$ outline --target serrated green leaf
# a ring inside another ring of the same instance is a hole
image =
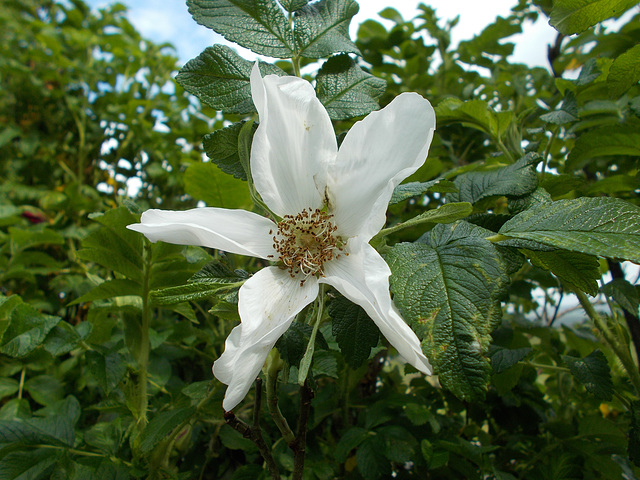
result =
[[[328,307],[329,314],[332,319],[332,332],[336,339],[347,364],[355,369],[368,359],[372,348],[378,344],[380,333],[378,328],[361,307],[341,296],[331,301]]]
[[[283,8],[289,12],[295,12],[295,11],[300,9],[305,6],[306,6],[309,0],[278,0],[279,2],[283,7]]]
[[[55,231],[47,229],[37,230],[28,230],[11,227],[9,229],[10,247],[13,254],[19,251],[41,245],[60,245],[64,244],[64,238]]]
[[[230,176],[221,171],[217,166],[212,163],[192,163],[185,172],[184,177],[185,191],[193,198],[204,201],[209,206],[221,207],[231,209],[250,209],[252,205],[250,194],[246,183],[236,178]]]
[[[591,198],[583,197],[578,199],[562,200],[536,206],[517,215],[503,225],[499,233],[513,238],[533,241],[548,246],[592,255],[629,260],[640,264],[640,208],[636,206],[618,199],[605,197]]]
[[[189,12],[197,23],[211,29],[220,34],[229,41],[240,45],[262,55],[278,58],[292,58],[295,54],[293,35],[286,17],[283,12],[274,0],[187,0]]]
[[[41,448],[36,450],[32,449],[23,451],[11,452],[0,460],[0,478],[16,480],[38,480],[43,479],[52,466],[58,462],[60,452],[54,449],[47,449]]]
[[[311,337],[313,329],[311,325],[294,322],[289,328],[278,340],[275,345],[283,359],[289,364],[297,367],[304,355]],[[321,332],[319,330],[316,335],[315,347],[327,349],[328,345]]]
[[[491,356],[491,365],[494,373],[499,374],[507,370],[528,356],[532,349],[528,347],[516,349],[497,348]]]
[[[91,374],[107,395],[120,383],[127,371],[127,367],[124,355],[118,352],[108,352],[105,354],[92,350],[85,353],[87,365]]]
[[[426,182],[411,182],[399,185],[394,190],[392,196],[389,202],[390,205],[398,203],[412,197],[425,194],[429,190],[440,193],[453,193],[458,191],[454,183],[448,180],[442,179],[437,179]]]
[[[391,466],[388,460],[380,453],[384,451],[385,446],[381,439],[376,436],[370,436],[361,443],[356,452],[356,457],[358,470],[365,480],[376,480],[383,476],[387,479],[391,473]]]
[[[515,44],[504,40],[508,37],[522,32],[521,24],[517,22],[513,22],[511,18],[497,17],[495,21],[483,29],[481,33],[470,40],[460,42],[458,51],[460,56],[460,61],[470,64],[478,65],[490,68],[494,66],[496,61],[492,56],[499,56],[504,58],[512,54],[514,49]]]
[[[83,322],[74,327],[66,322],[62,321],[49,332],[43,345],[44,349],[54,356],[59,356],[68,353],[77,347],[80,341],[86,338],[90,333],[92,329],[92,325],[87,322]]]
[[[40,375],[29,378],[25,383],[24,388],[35,401],[40,404],[46,406],[50,405],[62,399],[64,395],[64,386],[61,380],[51,375]]]
[[[449,194],[448,199],[453,202],[464,202],[475,203],[482,199],[493,196],[521,197],[532,193],[537,188],[538,182],[536,170],[536,166],[541,159],[537,153],[529,153],[514,164],[486,170],[477,170],[460,175],[453,181],[459,192]]]
[[[40,313],[34,308],[27,304],[22,303],[15,306],[10,315],[10,322],[3,335],[0,350],[0,352],[13,357],[22,357],[32,352],[43,343],[48,333],[61,321],[60,317],[52,316]]]
[[[619,16],[627,10],[637,4],[637,0],[555,0],[550,15],[550,19],[549,23],[561,33],[568,35],[579,33],[596,24],[609,18]]]
[[[349,53],[360,54],[359,50],[350,39],[349,32],[349,24],[352,18],[359,10],[358,4],[353,0],[321,0],[308,5],[296,12],[293,34],[297,55],[309,58],[318,58],[327,57],[336,53]]]
[[[635,317],[640,317],[640,289],[624,279],[615,279],[604,285],[600,290],[604,293],[609,296],[625,310]]]
[[[565,164],[565,172],[569,173],[579,169],[590,163],[591,160],[599,157],[616,156],[629,156],[640,157],[640,133],[637,128],[630,126],[617,126],[605,126],[588,131],[582,134],[576,141],[574,148],[570,151]]]
[[[489,361],[486,356],[491,338],[490,333],[498,325],[501,315],[500,298],[508,281],[505,265],[500,254],[491,243],[485,240],[488,230],[463,222],[450,225],[439,225],[414,244],[396,244],[385,257],[393,272],[390,283],[396,305],[422,341],[424,351],[431,362],[443,385],[461,398],[478,398],[483,396],[490,377]]]
[[[383,455],[389,460],[397,463],[404,464],[411,461],[417,449],[418,443],[408,430],[398,425],[386,425],[376,430],[385,447],[382,451]]]
[[[349,55],[345,54],[332,57],[322,66],[316,78],[316,88],[318,97],[323,104],[332,119],[339,120],[365,115],[379,108],[378,99],[385,92],[386,82],[362,70]]]
[[[220,291],[229,289],[229,283],[209,283],[202,282],[198,283],[193,283],[152,291],[150,297],[153,304],[159,306],[173,305],[185,302],[202,300],[214,296]]]
[[[640,45],[636,45],[616,58],[610,68],[607,78],[607,85],[610,97],[615,98],[619,97],[640,80]]]
[[[139,450],[144,454],[150,453],[157,444],[162,440],[167,437],[172,430],[193,416],[196,411],[196,407],[187,407],[161,412],[152,419],[142,432],[140,436]]]
[[[206,153],[210,160],[218,166],[222,171],[235,177],[241,180],[247,181],[247,173],[240,160],[238,148],[238,136],[245,122],[234,123],[230,126],[216,131],[203,137],[203,146]],[[253,130],[255,133],[255,123]]]
[[[141,296],[141,285],[133,280],[123,279],[112,279],[104,282],[95,287],[87,293],[67,305],[69,306],[81,303],[92,302],[98,300],[102,300],[114,298],[120,296],[127,296],[134,295]]]
[[[561,250],[548,252],[522,249],[522,252],[528,257],[532,264],[542,269],[549,270],[561,280],[569,283],[592,296],[597,295],[599,286],[597,281],[601,278],[600,267],[597,257],[580,253]]]
[[[586,390],[598,398],[604,400],[610,401],[613,396],[613,384],[611,378],[611,372],[605,356],[600,350],[596,350],[583,359],[575,357],[563,355],[562,358],[574,377],[585,386]]]
[[[445,98],[435,109],[439,124],[443,126],[448,124],[457,123],[482,131],[497,139],[501,138],[507,130],[513,118],[513,114],[509,111],[499,112],[495,112],[485,101],[479,100],[473,100],[465,101],[455,98]]]
[[[206,48],[198,57],[187,62],[176,77],[176,81],[188,92],[196,96],[204,103],[215,109],[228,113],[246,114],[255,112],[255,107],[251,98],[250,81],[250,74],[254,63],[244,59],[229,47],[221,45],[216,45]],[[268,74],[285,75],[283,71],[277,67],[260,61],[259,66],[263,76]]]
[[[221,284],[242,282],[248,279],[249,275],[246,271],[237,269],[233,270],[227,265],[219,260],[215,260],[207,264],[200,270],[193,275],[189,280],[190,283],[216,283]]]
[[[566,92],[560,108],[551,112],[541,115],[540,120],[557,125],[563,125],[567,123],[573,122],[578,120],[578,113],[577,100],[573,92],[568,90]]]
[[[333,452],[334,457],[337,462],[341,464],[345,462],[350,452],[364,441],[369,435],[368,430],[360,427],[352,427],[344,433],[340,438]]]

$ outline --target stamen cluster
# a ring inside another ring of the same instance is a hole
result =
[[[318,209],[312,210],[305,209],[296,215],[286,215],[277,225],[278,231],[273,237],[273,246],[279,254],[279,259],[287,268],[292,278],[301,273],[306,276],[315,275],[323,275],[323,267],[324,263],[339,257],[342,247],[340,239],[334,234],[337,229],[330,220],[333,216]]]

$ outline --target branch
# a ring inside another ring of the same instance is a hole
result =
[[[308,380],[300,389],[300,413],[298,426],[295,439],[290,446],[294,453],[294,467],[292,476],[292,480],[301,480],[303,477],[306,446],[306,436],[311,407],[311,402],[314,396],[314,392],[308,385]]]

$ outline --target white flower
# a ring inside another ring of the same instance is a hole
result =
[[[171,243],[203,246],[278,262],[254,274],[239,290],[239,312],[241,320],[226,340],[224,353],[213,365],[213,374],[228,386],[222,406],[228,412],[241,402],[259,373],[268,354],[278,339],[289,327],[296,315],[317,297],[320,283],[329,284],[350,300],[362,307],[404,359],[424,373],[431,374],[431,366],[421,350],[419,339],[402,319],[392,302],[389,290],[390,268],[368,241],[385,225],[387,205],[395,187],[425,162],[435,127],[435,113],[429,102],[416,93],[402,93],[383,109],[370,114],[351,128],[339,149],[329,116],[308,82],[296,77],[261,76],[256,64],[251,75],[251,91],[260,122],[252,143],[250,166],[256,189],[269,209],[283,220],[278,223],[249,211],[214,208],[198,208],[186,211],[149,210],[143,213],[140,223],[128,227],[142,233],[153,242],[160,240]]]

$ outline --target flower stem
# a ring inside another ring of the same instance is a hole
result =
[[[149,333],[150,315],[150,278],[152,259],[152,252],[150,243],[145,240],[144,245],[143,262],[142,307],[140,340],[138,362],[137,423],[138,432],[141,432],[147,424],[147,420],[148,396],[147,392],[148,376],[148,369],[150,349]]]
[[[311,364],[313,356],[315,344],[315,341],[321,320],[323,315],[324,301],[324,284],[321,284],[318,298],[317,307],[316,318],[310,338],[304,355],[300,363],[298,374],[298,383],[302,388],[306,383],[306,381]]]
[[[287,421],[282,414],[279,408],[278,404],[277,385],[279,372],[282,370],[284,363],[281,359],[277,350],[272,350],[270,356],[272,356],[270,364],[267,371],[267,384],[266,388],[268,408],[274,422],[280,431],[283,438],[288,445],[291,445],[295,439],[293,432],[289,426]]]
[[[314,395],[312,390],[306,381],[300,389],[300,413],[298,426],[295,441],[291,447],[294,453],[294,467],[292,475],[292,480],[302,480],[304,471],[304,465],[306,449],[306,438],[308,423],[310,417],[311,403]]]

